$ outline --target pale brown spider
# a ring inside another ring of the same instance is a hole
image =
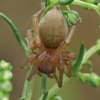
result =
[[[27,35],[29,42],[30,47],[33,51],[33,53],[29,55],[28,59],[21,65],[21,68],[24,68],[29,62],[31,65],[35,64],[35,66],[31,72],[27,79],[30,80],[34,74],[35,76],[36,72],[40,77],[41,75],[41,73],[47,74],[47,76],[51,78],[55,78],[57,82],[59,87],[63,87],[62,86],[63,73],[67,75],[69,77],[71,77],[71,66],[72,68],[71,62],[67,59],[64,58],[70,58],[75,59],[76,57],[77,56],[73,53],[71,53],[63,50],[66,48],[70,41],[74,32],[76,26],[80,21],[80,19],[74,24],[70,32],[67,37],[68,27],[66,21],[63,16],[58,7],[54,7],[46,13],[46,14],[39,23],[39,26],[38,23],[38,17],[44,9],[43,3],[42,5],[42,9],[33,16],[32,20],[34,28],[33,29],[33,30],[30,30],[27,31]],[[32,33],[33,31],[34,30],[34,32],[36,40],[36,41],[37,42],[33,43],[32,38]],[[59,72],[59,77],[57,77],[56,72],[56,68],[58,68]],[[67,73],[64,69],[64,65],[67,65]],[[38,48],[38,49],[35,53],[34,50]]]

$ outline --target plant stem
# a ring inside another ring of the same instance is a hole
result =
[[[51,97],[55,94],[56,94],[57,91],[61,89],[60,87],[59,89],[57,82],[48,92],[47,100],[51,99],[49,98]],[[63,86],[69,79],[65,74],[63,77]],[[42,99],[44,95],[40,95],[42,96],[37,100],[42,100]]]
[[[41,94],[45,94],[46,92],[46,77],[47,75],[46,74],[42,74],[42,83],[41,90]]]
[[[85,54],[83,58],[82,64],[83,64],[95,53],[99,50],[100,50],[100,44],[95,44],[97,45],[92,46]]]
[[[89,3],[79,0],[74,0],[72,3],[72,4],[77,5],[82,7],[86,7],[92,9],[94,9],[99,15],[100,17],[100,13],[99,6]]]
[[[40,17],[40,21],[43,17],[47,12],[49,10],[55,5],[59,5],[58,0],[54,0],[54,2],[47,6],[44,10]]]
[[[24,100],[31,100],[33,88],[35,77],[35,76],[29,81],[28,82],[27,78],[29,74],[32,69],[32,66],[28,66],[27,68],[25,81],[24,84],[23,93],[22,94],[22,98],[25,97],[27,98]]]
[[[14,23],[13,23],[11,19],[10,19],[5,15],[2,13],[0,13],[0,15],[10,26],[13,31],[14,34],[18,42],[25,52],[27,55],[27,47],[23,40],[22,39],[18,30]]]
[[[77,5],[82,7],[86,7],[92,9],[94,9],[99,15],[100,17],[100,4],[98,4],[98,6],[93,4],[84,2],[85,1],[78,0],[74,0],[71,4]],[[55,1],[51,3],[51,4],[47,6],[43,12],[40,17],[40,21],[49,9],[50,10],[53,6],[59,5],[59,4],[58,0],[55,0]],[[69,10],[70,10],[70,9],[69,8]]]
[[[70,8],[67,4],[66,7],[67,9],[70,13]]]

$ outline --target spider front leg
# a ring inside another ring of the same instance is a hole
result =
[[[30,62],[31,65],[35,62],[37,58],[37,54],[33,54],[35,53],[31,54],[20,66],[22,68],[23,68]]]
[[[78,25],[80,23],[81,19],[78,19],[76,23],[73,25],[71,30],[66,40],[56,51],[51,57],[50,60],[51,62],[55,60],[58,55],[65,49],[70,42],[71,39],[75,30],[76,25]]]
[[[34,31],[36,39],[36,43],[39,48],[41,46],[41,42],[39,34],[39,28],[38,21],[38,17],[43,11],[45,7],[44,3],[42,1],[41,5],[42,9],[34,15],[33,14],[32,22],[33,20]]]

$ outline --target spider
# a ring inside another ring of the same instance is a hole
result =
[[[72,67],[71,63],[67,58],[77,59],[75,54],[64,50],[70,42],[71,39],[74,32],[76,26],[80,21],[80,19],[78,19],[76,23],[72,26],[72,28],[70,32],[67,37],[68,27],[66,21],[61,12],[59,8],[55,6],[49,10],[38,24],[38,17],[43,11],[45,7],[43,3],[41,3],[41,5],[42,9],[34,15],[33,14],[32,21],[34,28],[30,30],[27,31],[27,36],[29,43],[29,45],[32,51],[33,51],[23,63],[22,62],[21,68],[24,68],[29,62],[31,65],[35,64],[35,66],[32,70],[27,79],[27,80],[31,80],[32,76],[33,76],[37,73],[40,77],[41,75],[41,73],[48,74],[46,75],[50,78],[55,78],[56,82],[57,82],[59,87],[62,87],[62,84],[63,74],[65,74],[69,77],[71,77],[71,67]],[[32,39],[32,34],[34,31],[36,42],[33,42]],[[56,73],[56,68],[58,69],[59,73],[59,78]],[[64,66],[67,65],[67,71],[64,70]],[[38,49],[35,53],[35,51],[38,47]]]

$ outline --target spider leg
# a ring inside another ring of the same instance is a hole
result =
[[[59,76],[58,85],[60,87],[62,87],[63,73],[64,71],[64,63],[62,59],[60,59],[59,62],[58,68],[59,72]]]
[[[30,64],[32,64],[36,61],[37,57],[37,54],[32,54],[19,66],[22,68],[24,68],[30,61]]]
[[[38,21],[38,17],[43,11],[45,7],[44,3],[42,1],[41,5],[42,9],[40,10],[34,15],[33,16],[32,20],[34,28],[34,32],[36,37],[36,43],[39,48],[41,44],[40,35],[39,37],[39,32]]]
[[[67,58],[76,59],[77,58],[76,54],[72,52],[65,51],[61,51],[63,52],[61,53],[64,58],[69,57]]]
[[[68,44],[69,44],[75,30],[76,25],[79,24],[79,23],[81,19],[78,19],[76,23],[73,25],[71,30],[66,40],[56,51],[51,57],[50,60],[51,62],[55,60],[57,56],[61,53],[63,49],[65,49]]]
[[[53,78],[55,78],[56,82],[57,82],[59,87],[62,87],[62,83],[64,70],[64,63],[62,59],[60,59],[58,67],[59,73],[59,77],[57,77],[56,73],[56,69],[53,74],[53,75],[48,74],[48,77]]]
[[[36,67],[32,69],[28,77],[27,78],[28,81],[30,81],[32,77],[32,76],[36,74],[37,67]]]
[[[27,78],[28,81],[32,80],[31,79],[36,73],[40,76],[42,76],[42,74],[38,71],[38,67],[36,65],[36,67],[32,69],[32,70]]]
[[[59,87],[60,87],[59,82],[59,80],[56,74],[56,70],[52,73],[54,74],[48,74],[46,75],[50,78],[55,78],[56,82],[57,82]]]
[[[37,67],[36,72],[39,76],[43,76],[42,75],[38,69]]]
[[[31,29],[26,32],[26,33],[29,43],[29,47],[30,45],[31,50],[33,50],[37,47],[35,43],[33,43],[32,38],[33,29]]]
[[[64,69],[64,73],[69,77],[71,77],[71,73],[72,65],[70,61],[66,59],[65,61],[64,59],[64,64],[67,65],[67,73]]]

